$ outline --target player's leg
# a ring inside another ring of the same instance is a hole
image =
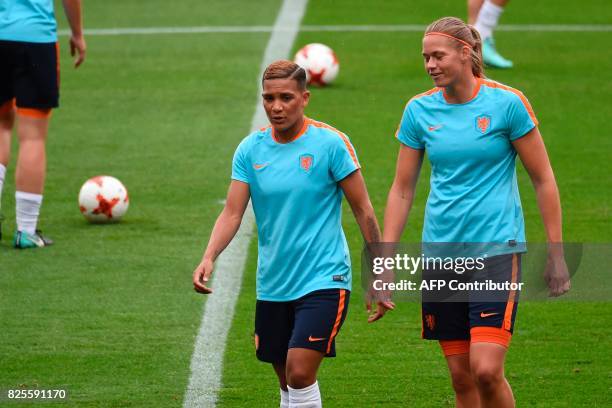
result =
[[[11,137],[15,119],[14,104],[14,100],[10,99],[4,103],[0,102],[0,165],[7,168],[10,157]],[[1,193],[1,186],[0,188],[0,195]]]
[[[286,360],[281,362],[277,362],[272,364],[279,381],[280,391],[280,408],[289,408],[289,395],[287,387],[286,372]]]
[[[1,227],[4,217],[1,211],[2,205],[1,203],[4,181],[6,177],[6,172],[10,156],[11,138],[15,115],[14,110],[14,99],[3,102],[5,103],[0,102],[0,240],[2,237],[2,229]]]
[[[15,88],[17,112],[17,133],[19,140],[19,150],[16,169],[16,206],[17,230],[13,244],[18,248],[30,248],[48,246],[53,242],[42,236],[37,230],[38,219],[43,199],[43,194],[46,171],[46,143],[51,109],[58,106],[59,96],[59,76],[57,43],[38,44],[32,43],[19,43],[22,59],[18,62],[20,69],[15,81]]]
[[[447,340],[445,341],[440,341],[447,363],[451,378],[452,386],[456,396],[456,408],[476,408],[480,407],[480,400],[479,393],[470,368],[470,344],[469,340]]]
[[[482,408],[497,407],[503,408],[516,406],[511,388],[504,374],[504,366],[505,358],[512,336],[518,305],[519,292],[511,291],[492,291],[475,293],[471,295],[476,301],[470,303],[470,334],[471,338],[470,349],[470,367],[479,392]],[[507,282],[518,283],[521,279],[521,261],[520,254],[508,254],[487,258],[483,272],[487,278],[497,283]]]
[[[439,341],[447,363],[455,396],[457,407],[479,407],[478,402],[479,401],[477,388],[471,376],[471,371],[469,365],[469,308],[467,302],[451,302],[449,296],[450,292],[442,291],[438,294],[434,291],[423,291],[423,298],[430,300],[422,302],[422,338],[429,340],[435,340]],[[425,271],[424,276],[429,275],[430,280],[433,276],[437,278],[449,277],[439,274],[431,275],[435,272]]]
[[[493,35],[505,6],[509,0],[485,0],[480,9],[474,24],[475,27],[479,32],[482,38],[483,44],[482,50],[484,63],[489,66],[496,68],[511,68],[514,63],[500,55],[495,46]]]
[[[294,323],[294,310],[292,302],[274,302],[258,300],[256,305],[255,322],[255,332],[254,337],[256,353],[257,358],[261,361],[271,363],[279,381],[280,404],[280,408],[289,408],[289,399],[286,376],[286,366],[287,352]]]
[[[48,130],[50,110],[17,109],[17,131],[19,142],[19,149],[17,161],[15,181],[16,189],[15,197],[16,201],[16,218],[18,232],[16,238],[16,243],[20,248],[33,243],[37,246],[45,246],[44,241],[39,245],[40,241],[36,240],[36,234],[38,219],[43,198],[43,193],[46,170],[46,139]]]
[[[46,172],[46,140],[48,131],[50,110],[18,109],[17,131],[19,142],[19,149],[17,161],[16,176],[15,182],[17,190],[28,193],[42,195],[43,191]]]
[[[287,356],[286,373],[290,402],[290,407],[311,408],[317,408],[323,406],[317,380],[317,372],[324,356],[335,357],[335,339],[339,332],[346,317],[350,295],[350,291],[343,289],[326,289],[313,292],[295,301],[295,321],[294,328],[289,345],[289,351]]]
[[[484,342],[471,343],[470,350],[470,365],[474,379],[478,388],[481,402],[483,408],[513,408],[515,403],[511,388],[504,375],[504,364],[507,348],[500,344]]]
[[[14,82],[14,48],[12,42],[4,41],[0,41],[0,71],[0,240],[2,236],[2,230],[1,225],[4,218],[1,211],[2,193],[10,156],[11,140],[15,117]]]
[[[477,17],[484,0],[468,0],[467,4],[468,10],[468,24],[474,25],[477,19]]]
[[[317,379],[317,373],[320,365],[325,353],[320,351],[302,348],[289,348],[286,369],[290,408],[320,408],[322,404],[321,396]]]

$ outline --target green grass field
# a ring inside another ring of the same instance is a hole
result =
[[[263,33],[88,36],[89,57],[82,69],[71,69],[66,37],[62,37],[62,106],[53,116],[48,145],[48,175],[40,227],[58,242],[45,250],[14,251],[6,237],[0,244],[0,387],[69,388],[68,407],[180,407],[190,374],[189,365],[205,299],[192,291],[191,276],[221,206],[229,180],[232,151],[247,133],[257,98],[258,71],[269,34]],[[564,239],[569,242],[612,242],[610,139],[605,131],[611,112],[612,32],[499,32],[496,36],[499,49],[517,64],[513,71],[487,71],[488,76],[524,91],[536,111],[560,188],[564,213]],[[398,144],[393,135],[407,99],[432,87],[420,59],[420,32],[306,32],[299,34],[294,50],[309,42],[323,42],[335,49],[341,63],[340,75],[333,87],[315,90],[307,114],[347,132],[356,147],[375,209],[381,220],[388,190],[393,177]],[[337,341],[338,358],[325,360],[319,379],[326,407],[452,407],[453,396],[442,355],[436,343],[421,341],[419,305],[404,303],[376,325],[367,325],[359,279],[360,233],[346,205],[343,221],[355,264],[354,287],[348,318]],[[516,331],[508,357],[506,370],[519,406],[554,407],[604,407],[612,405],[611,303],[549,302],[521,304]],[[147,1],[146,9],[136,0],[85,2],[87,28],[273,24],[281,0],[183,2]],[[253,240],[225,355],[219,407],[275,407],[278,389],[271,367],[255,360],[252,337],[255,299],[256,244]],[[465,16],[464,1],[346,1],[310,0],[303,24],[425,24],[443,15]],[[612,24],[612,13],[606,0],[583,2],[513,0],[502,18],[502,24]],[[125,221],[115,226],[90,226],[78,212],[77,193],[86,178],[105,173],[121,178],[130,191],[131,206]],[[529,241],[545,239],[532,187],[523,169],[518,170]],[[425,166],[404,239],[413,242],[420,238],[429,171]],[[16,144],[2,198],[3,232],[10,237],[14,230],[13,182]],[[55,13],[65,26],[59,5]]]

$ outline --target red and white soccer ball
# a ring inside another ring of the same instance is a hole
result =
[[[313,85],[322,86],[331,84],[337,76],[339,71],[339,62],[333,50],[329,47],[323,44],[317,43],[313,43],[305,46],[299,50],[295,56],[294,62],[306,70],[308,83]]]
[[[79,194],[79,203],[80,211],[88,221],[95,223],[106,223],[119,221],[126,212],[129,206],[129,199],[127,190],[123,184],[116,178],[109,176],[96,176],[86,181],[81,188]]]

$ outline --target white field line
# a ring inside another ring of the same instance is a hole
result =
[[[202,407],[215,407],[221,383],[223,359],[227,336],[232,322],[236,301],[239,294],[251,236],[255,222],[252,208],[250,204],[244,215],[240,229],[230,244],[217,260],[212,285],[214,293],[207,298],[199,331],[195,344],[190,367],[191,373],[188,387],[185,393],[183,407],[187,408]],[[266,67],[275,60],[288,57],[307,5],[307,0],[284,0],[278,15],[264,54],[260,69],[260,77]],[[251,125],[252,132],[268,122],[261,103],[257,102]],[[294,27],[291,31],[281,30],[280,27]]]
[[[181,27],[137,27],[85,29],[85,35],[90,36],[146,35],[209,33],[261,33],[282,32],[288,36],[296,28],[286,23],[280,26],[205,26]],[[501,25],[497,27],[497,31],[530,32],[612,32],[612,25],[608,24],[595,25],[583,24],[521,24],[517,25]],[[317,32],[423,32],[426,25],[309,25],[300,27],[300,31]],[[59,35],[69,35],[69,30],[60,30]]]

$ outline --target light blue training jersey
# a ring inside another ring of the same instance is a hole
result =
[[[507,244],[506,249],[497,252],[516,252],[515,243],[525,243],[525,229],[515,167],[516,152],[511,142],[523,136],[537,126],[538,122],[528,101],[522,93],[514,89],[487,79],[479,79],[474,97],[464,104],[453,104],[446,102],[443,88],[436,88],[412,98],[406,106],[396,137],[404,144],[414,149],[425,149],[431,165],[430,194],[427,200],[422,238],[423,242],[484,243]]]
[[[232,179],[248,183],[258,232],[257,299],[268,301],[288,301],[297,299],[315,290],[337,288],[351,290],[351,265],[348,247],[341,223],[341,205],[343,193],[338,183],[360,167],[355,151],[347,136],[326,124],[305,117],[304,126],[298,136],[289,143],[276,142],[273,129],[269,126],[248,136],[239,144],[234,156],[232,170]]]
[[[57,25],[55,17],[53,0],[0,0],[0,40],[42,43],[52,43],[57,42]]]

